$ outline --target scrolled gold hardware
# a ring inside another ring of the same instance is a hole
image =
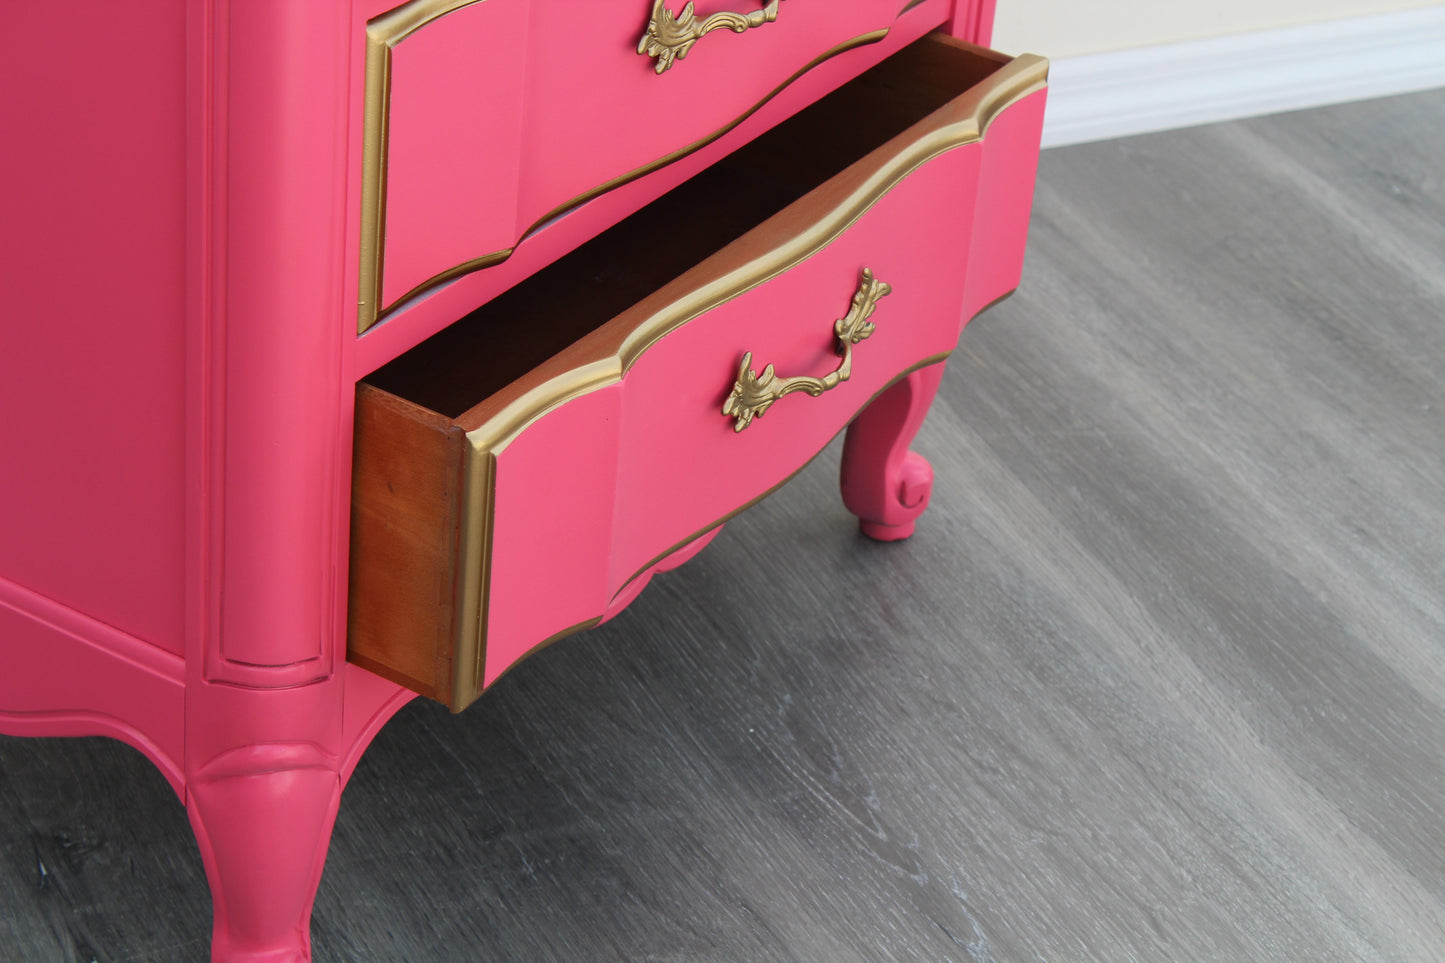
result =
[[[776,21],[780,0],[770,0],[763,9],[746,15],[727,11],[719,12],[698,21],[692,0],[685,3],[680,14],[674,15],[666,6],[667,0],[654,0],[652,15],[637,50],[640,55],[656,58],[655,73],[660,75],[672,67],[675,61],[684,58],[695,43],[708,33],[721,27],[736,33]]]
[[[867,320],[875,309],[877,301],[891,292],[891,286],[875,278],[871,270],[865,267],[847,315],[835,322],[833,330],[843,358],[837,369],[822,378],[803,376],[779,379],[772,364],[766,366],[760,376],[751,369],[752,353],[746,352],[741,362],[737,379],[721,410],[724,415],[735,418],[734,431],[740,432],[747,428],[754,417],[763,415],[772,404],[787,394],[800,391],[816,397],[850,379],[853,345],[867,339],[873,333],[875,326]]]

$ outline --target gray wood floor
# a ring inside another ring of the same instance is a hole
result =
[[[393,961],[1352,960],[1445,960],[1445,91],[1047,152],[1024,289],[968,329],[919,444],[940,475],[932,510],[913,541],[888,547],[861,540],[835,496],[836,449],[728,530],[692,564],[657,582],[615,623],[543,652],[459,718],[431,704],[412,704],[382,733],[347,791],[314,915],[318,961]],[[0,745],[0,958],[8,960],[196,960],[204,955],[210,904],[182,810],[138,754],[105,740],[1,740]]]

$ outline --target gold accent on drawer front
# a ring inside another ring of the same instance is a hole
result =
[[[384,251],[387,167],[392,59],[392,48],[416,31],[441,17],[483,0],[413,0],[374,18],[366,24],[366,38],[360,234],[360,253],[358,316],[358,333],[362,333],[379,319]]]
[[[485,629],[490,595],[492,548],[494,526],[497,461],[494,453],[473,451],[466,460],[464,498],[460,514],[460,542],[458,549],[457,583],[454,594],[459,610],[455,623],[454,654],[451,683],[451,705],[454,711],[459,711],[479,696],[483,688],[485,661]]]

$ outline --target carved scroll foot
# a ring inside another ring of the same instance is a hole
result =
[[[941,380],[944,366],[940,363],[915,371],[884,392],[856,418],[848,430],[843,451],[840,482],[845,506],[859,518],[861,532],[878,541],[897,541],[913,535],[917,518],[926,510],[933,484],[933,471],[926,459],[908,449],[922,424]]]

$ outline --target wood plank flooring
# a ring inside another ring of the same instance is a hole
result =
[[[1052,151],[1043,160],[1029,263],[1021,293],[969,326],[917,448],[933,460],[940,484],[913,541],[883,546],[861,539],[835,494],[836,450],[732,526],[693,563],[659,580],[616,622],[540,653],[460,717],[420,701],[399,714],[364,759],[344,799],[313,920],[319,961],[1345,961],[1440,961],[1445,955],[1445,91]],[[137,753],[104,740],[0,740],[0,959],[7,961],[178,961],[205,957],[210,899],[181,807]]]

